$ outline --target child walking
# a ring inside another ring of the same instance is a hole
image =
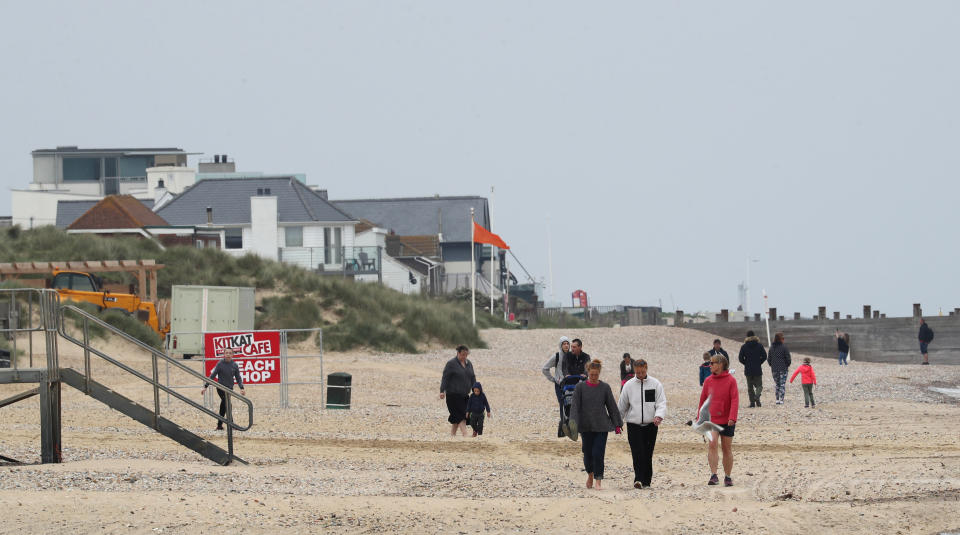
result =
[[[483,427],[485,418],[484,409],[486,412],[486,416],[491,416],[491,411],[490,406],[484,393],[480,382],[474,382],[472,393],[468,399],[466,416],[470,427],[474,430],[472,436],[476,437],[483,434]]]
[[[803,365],[797,368],[791,377],[790,382],[792,383],[797,374],[801,374],[801,380],[805,403],[805,407],[810,408],[816,407],[813,394],[813,388],[816,383],[816,377],[812,367],[810,357],[803,358]]]
[[[710,360],[711,356],[710,352],[703,352],[703,362],[699,368],[699,378],[700,386],[703,386],[704,380],[712,374],[711,369]]]

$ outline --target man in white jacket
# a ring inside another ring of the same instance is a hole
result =
[[[650,487],[653,472],[652,458],[659,426],[667,413],[667,401],[661,382],[647,374],[648,366],[646,360],[640,359],[634,363],[635,377],[626,382],[621,390],[618,406],[621,415],[627,426],[628,439],[632,455],[635,474],[634,488]]]

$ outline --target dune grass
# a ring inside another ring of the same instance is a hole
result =
[[[323,348],[336,351],[363,348],[394,352],[415,352],[428,345],[439,344],[485,347],[470,318],[469,301],[406,295],[374,283],[360,283],[336,277],[319,275],[301,268],[249,255],[237,258],[217,249],[184,247],[161,248],[153,242],[134,238],[108,238],[85,234],[73,235],[49,226],[30,230],[13,227],[0,234],[0,262],[86,260],[153,259],[166,267],[158,271],[158,293],[163,299],[171,296],[171,286],[179,284],[255,287],[259,290],[271,289],[280,295],[264,298],[256,315],[256,328],[261,329],[285,328],[290,329],[323,327]],[[101,315],[104,320],[153,345],[159,344],[155,334],[134,318],[118,311],[109,311]],[[510,327],[499,318],[477,310],[477,327]],[[103,274],[105,279],[125,283],[124,274]],[[301,340],[309,335],[292,333],[291,341]]]

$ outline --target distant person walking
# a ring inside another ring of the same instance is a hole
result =
[[[599,379],[602,365],[600,360],[594,360],[587,365],[587,380],[579,383],[574,390],[571,412],[571,418],[576,421],[582,443],[584,468],[587,473],[586,487],[600,489],[604,474],[604,461],[608,432],[613,431],[620,435],[623,422],[610,386]]]
[[[836,333],[838,349],[838,357],[839,365],[847,365],[847,358],[850,350],[849,343],[849,334],[841,333],[838,329]]]
[[[659,427],[667,413],[667,401],[661,382],[647,374],[648,366],[646,360],[640,359],[634,364],[635,376],[624,384],[618,403],[618,409],[627,426],[627,434],[630,447],[635,475],[634,480],[634,488],[645,488],[650,487],[653,473],[652,458]]]
[[[767,360],[767,355],[766,351],[753,331],[749,330],[743,345],[741,346],[738,359],[740,363],[744,365],[744,373],[747,384],[747,389],[751,408],[761,406],[760,397],[763,389],[762,378],[762,364]]]
[[[623,359],[620,363],[620,370],[621,388],[629,379],[633,378],[635,374],[634,369],[634,362],[629,353],[623,353]]]
[[[934,332],[927,324],[923,318],[920,318],[920,326],[918,336],[920,344],[920,349],[923,359],[922,365],[929,365],[928,350],[928,346],[934,338]]]
[[[789,368],[791,364],[791,356],[788,348],[784,343],[785,338],[782,332],[777,332],[769,351],[769,356],[768,363],[770,366],[775,386],[775,393],[776,405],[784,404],[785,390]]]
[[[586,375],[586,366],[591,360],[590,355],[582,351],[582,342],[579,338],[572,340],[571,347],[571,351],[566,357],[564,371],[565,375]]]
[[[558,427],[557,434],[558,438],[564,436],[562,429],[563,396],[563,392],[561,384],[563,378],[567,375],[564,371],[564,367],[567,356],[570,352],[570,340],[565,336],[560,336],[559,350],[544,363],[541,370],[543,374],[549,381],[553,382],[558,403],[561,414],[561,419],[558,423]]]
[[[211,380],[215,380],[223,387],[233,390],[234,384],[239,385],[241,394],[245,396],[245,391],[237,363],[233,361],[234,352],[232,348],[223,349],[223,355],[221,360],[216,364],[209,377]],[[222,418],[227,414],[226,392],[221,388],[217,388],[217,393],[220,398],[219,414]],[[218,420],[216,430],[223,430],[223,422]],[[202,389],[202,394],[205,394],[208,385],[205,384]]]
[[[709,352],[710,356],[721,354],[729,359],[729,355],[722,347],[721,340],[716,338],[713,342],[713,348]]]
[[[816,377],[811,364],[811,358],[805,357],[802,365],[798,367],[790,378],[791,384],[796,376],[800,373],[804,397],[805,407],[810,408],[815,408],[815,403],[813,395],[813,388],[816,383]]]
[[[468,360],[469,350],[466,346],[461,345],[456,348],[457,354],[445,364],[442,374],[439,399],[445,399],[449,414],[448,421],[451,425],[451,436],[455,436],[458,429],[466,437],[466,414],[469,395],[476,380],[472,363]]]
[[[718,485],[717,467],[719,461],[718,448],[718,441],[723,451],[724,486],[733,486],[733,482],[731,477],[734,460],[732,449],[732,442],[735,432],[735,427],[738,416],[739,394],[736,380],[729,372],[729,360],[724,355],[716,355],[711,357],[712,375],[705,380],[697,408],[697,416],[706,399],[710,399],[710,421],[724,428],[719,434],[708,443],[708,463],[712,474],[707,485]]]

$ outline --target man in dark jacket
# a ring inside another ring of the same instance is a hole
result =
[[[721,340],[716,338],[713,342],[713,349],[710,350],[709,353],[711,356],[715,356],[719,354],[723,355],[729,359],[729,355],[721,346]]]
[[[574,375],[586,375],[586,364],[591,361],[591,357],[586,353],[582,351],[582,341],[579,339],[574,339],[571,344],[571,352],[565,356],[564,367],[563,371],[565,376]]]
[[[849,353],[849,348],[848,335],[837,330],[836,333],[838,348],[838,360],[840,365],[844,365],[847,364],[847,357]]]
[[[740,363],[744,365],[744,374],[746,379],[751,408],[761,406],[760,397],[762,390],[762,364],[766,361],[767,357],[766,351],[760,342],[758,338],[751,329],[747,334],[744,344],[741,346],[738,359]]]
[[[923,358],[922,365],[929,365],[928,354],[928,344],[933,341],[934,335],[933,331],[921,317],[920,322],[920,327],[918,337],[920,344],[920,348]]]
[[[233,350],[229,348],[223,350],[223,357],[216,365],[208,378],[216,381],[222,386],[233,390],[235,380],[238,386],[239,384],[241,394],[245,396],[245,392],[237,363],[233,361]],[[222,388],[218,388],[217,393],[220,398],[219,415],[223,418],[226,414],[226,393]],[[223,423],[219,420],[215,429],[223,430]],[[202,389],[202,394],[205,394],[208,385],[205,384]]]

